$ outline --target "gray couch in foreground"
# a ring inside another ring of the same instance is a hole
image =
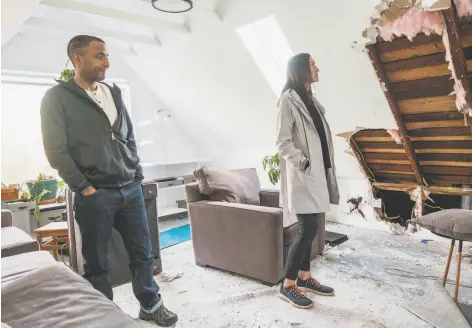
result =
[[[118,328],[138,328],[141,326],[127,315],[115,304],[107,299],[104,295],[97,291],[81,276],[61,262],[56,262],[49,252],[38,251],[2,258],[2,288],[1,293],[2,323],[15,328],[72,328]]]
[[[260,205],[254,205],[210,200],[210,196],[200,192],[199,183],[186,185],[186,194],[192,235],[192,239],[196,263],[201,266],[208,266],[232,272],[258,280],[267,285],[274,285],[280,282],[284,276],[284,268],[289,248],[298,232],[298,227],[296,223],[289,226],[283,227],[283,212],[279,205],[279,192],[263,190],[259,192]],[[325,219],[319,221],[318,233],[312,245],[311,260],[324,251],[325,238]],[[253,185],[259,185],[256,169],[244,169],[235,171],[252,181]]]

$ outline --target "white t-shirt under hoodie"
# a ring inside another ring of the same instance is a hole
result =
[[[102,83],[97,83],[97,88],[93,91],[86,90],[87,94],[100,106],[107,116],[109,120],[111,125],[113,125],[117,118],[117,109],[113,98],[110,90],[107,86]]]

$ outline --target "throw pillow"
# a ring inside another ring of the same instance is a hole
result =
[[[197,179],[200,193],[205,195],[209,195],[210,200],[255,205],[260,205],[260,187],[259,187],[244,175],[236,171],[224,170],[207,166],[203,166],[195,171],[194,174]]]

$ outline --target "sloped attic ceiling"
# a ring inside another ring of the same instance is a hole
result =
[[[371,61],[396,121],[401,142],[396,143],[390,133],[385,130],[360,130],[353,133],[349,139],[350,144],[364,172],[375,188],[384,190],[411,191],[419,188],[429,193],[456,195],[472,195],[472,113],[472,99],[470,87],[472,64],[472,20],[466,7],[457,7],[449,1],[435,1],[441,4],[441,11],[422,11],[423,21],[418,13],[408,17],[409,10],[421,10],[416,5],[407,0],[393,3],[409,3],[409,7],[400,12],[396,6],[395,11],[401,13],[392,20],[373,20],[377,33],[373,42],[366,47]],[[432,23],[431,13],[434,13],[437,26],[429,25],[425,27],[425,17],[429,17]],[[389,8],[383,11],[382,17],[387,17]],[[385,33],[384,28],[391,30]]]

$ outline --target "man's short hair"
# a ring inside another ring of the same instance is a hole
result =
[[[98,42],[105,43],[103,40],[97,37],[88,35],[77,35],[70,40],[67,47],[67,55],[72,62],[72,58],[73,54],[82,52],[83,48],[87,47],[92,41],[96,41]]]

